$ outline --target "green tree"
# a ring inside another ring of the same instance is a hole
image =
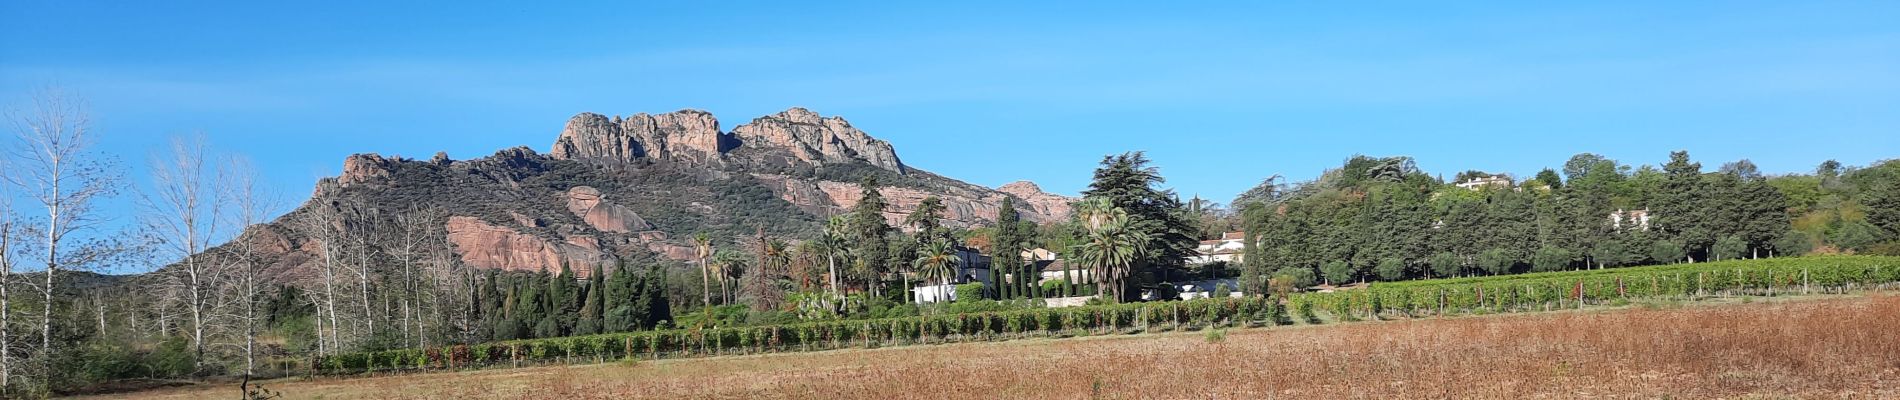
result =
[[[1478,266],[1492,275],[1496,275],[1508,273],[1517,262],[1510,251],[1503,249],[1498,249],[1494,248],[1485,251],[1479,254],[1477,258]]]
[[[918,258],[913,261],[913,265],[920,273],[926,281],[936,281],[936,287],[939,292],[936,297],[940,302],[948,299],[948,293],[944,291],[954,280],[955,266],[962,261],[956,253],[954,245],[946,240],[935,240],[924,246]]]
[[[1328,283],[1336,285],[1343,285],[1353,280],[1355,276],[1356,272],[1347,261],[1334,260],[1324,263],[1321,268],[1322,273]]]
[[[1771,256],[1796,256],[1803,255],[1809,252],[1812,248],[1811,240],[1805,232],[1790,230],[1779,237],[1773,242],[1771,250]]]
[[[1429,263],[1433,273],[1436,277],[1443,278],[1457,276],[1464,268],[1462,260],[1457,256],[1449,252],[1441,252],[1433,255]]]
[[[1568,268],[1573,258],[1569,250],[1562,248],[1550,246],[1545,246],[1539,248],[1533,257],[1532,262],[1532,269],[1539,272],[1548,271],[1556,271]]]
[[[874,176],[866,175],[860,182],[861,197],[850,212],[851,240],[854,245],[853,251],[859,262],[863,263],[864,275],[874,296],[876,296],[879,278],[885,270],[885,262],[891,254],[887,235],[892,231],[883,214],[887,204],[882,195],[878,182]],[[910,286],[906,280],[905,287]]]
[[[1077,205],[1077,215],[1085,224],[1087,232],[1081,244],[1073,249],[1074,260],[1089,269],[1089,275],[1095,280],[1097,296],[1114,301],[1127,301],[1127,278],[1136,262],[1140,260],[1149,241],[1143,232],[1132,229],[1132,219],[1126,210],[1115,206],[1108,198],[1087,198]]]
[[[1026,288],[1035,283],[1030,277],[1034,274],[1023,261],[1020,255],[1033,232],[1033,226],[1025,226],[1016,208],[1012,197],[1004,197],[999,206],[991,241],[992,255],[992,269],[1001,272],[1006,271],[1015,281],[1008,284],[1000,285],[1005,293],[1005,298],[1017,298],[1026,296]]]
[[[1406,274],[1406,263],[1401,259],[1394,257],[1389,257],[1380,260],[1376,266],[1375,271],[1381,279],[1389,281],[1403,279]]]
[[[579,318],[574,329],[574,335],[589,335],[603,333],[606,302],[607,282],[601,267],[598,264],[594,265],[588,278],[588,284],[584,287],[585,299],[579,311]]]
[[[1725,236],[1715,242],[1711,250],[1711,259],[1714,261],[1720,261],[1726,259],[1736,259],[1743,258],[1747,255],[1748,245],[1744,240],[1739,237],[1731,235],[1732,236]]]
[[[1556,171],[1546,168],[1536,174],[1534,180],[1548,187],[1553,190],[1558,190],[1562,189],[1564,185],[1562,180],[1558,175]]]
[[[1649,255],[1655,262],[1666,264],[1680,262],[1688,255],[1681,242],[1670,240],[1657,240],[1652,243]]]
[[[1193,255],[1198,242],[1194,236],[1199,230],[1179,199],[1171,190],[1160,188],[1166,181],[1142,152],[1129,152],[1118,155],[1106,156],[1096,170],[1089,188],[1082,193],[1085,198],[1102,198],[1114,207],[1123,209],[1128,216],[1125,228],[1133,237],[1144,241],[1134,261],[1125,272],[1128,279],[1145,275],[1159,280],[1178,268],[1188,256]]]
[[[1711,222],[1711,208],[1705,200],[1705,186],[1708,181],[1702,177],[1700,164],[1691,162],[1687,152],[1677,151],[1670,154],[1671,161],[1664,166],[1665,177],[1652,205],[1656,213],[1652,226],[1683,246],[1684,259],[1693,262],[1693,257],[1704,250],[1715,241],[1715,235],[1708,226]]]

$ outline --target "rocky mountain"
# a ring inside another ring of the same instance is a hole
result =
[[[684,238],[705,231],[730,242],[761,230],[774,237],[801,238],[814,236],[827,216],[844,212],[860,198],[859,181],[866,175],[876,178],[891,205],[884,216],[895,226],[926,197],[938,196],[946,207],[943,223],[950,226],[977,226],[992,222],[1002,199],[1014,197],[1024,220],[1046,223],[1068,217],[1072,199],[1044,192],[1031,182],[1015,182],[996,189],[978,186],[906,166],[890,143],[871,136],[840,117],[824,117],[801,107],[758,118],[725,132],[712,114],[696,110],[622,116],[582,113],[567,120],[546,155],[522,146],[474,160],[451,160],[441,153],[427,161],[360,153],[345,158],[342,175],[320,181],[310,201],[253,236],[275,251],[281,272],[292,276],[316,261],[317,237],[305,222],[319,214],[356,216],[357,220],[335,223],[377,232],[376,226],[396,225],[399,214],[429,214],[427,229],[468,266],[509,270],[556,270],[564,262],[576,268],[617,259],[690,259],[694,253]]]

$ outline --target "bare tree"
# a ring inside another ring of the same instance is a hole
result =
[[[8,119],[12,124],[18,144],[10,153],[14,161],[4,176],[22,189],[24,197],[40,206],[45,212],[44,226],[36,230],[44,262],[44,283],[39,289],[44,297],[40,323],[40,356],[42,364],[48,362],[55,351],[51,341],[54,301],[58,272],[62,269],[82,267],[110,255],[105,240],[74,244],[75,234],[92,230],[103,220],[93,207],[95,200],[114,194],[120,180],[115,170],[91,153],[91,125],[89,114],[83,102],[53,90],[46,90],[35,96],[28,108],[9,112]]]
[[[395,216],[392,224],[384,224],[383,234],[388,238],[381,241],[400,268],[400,290],[397,295],[400,304],[401,322],[405,342],[414,346],[427,347],[427,333],[424,328],[426,320],[423,316],[424,302],[435,297],[436,291],[448,284],[453,284],[453,280],[443,281],[437,268],[424,268],[424,264],[435,264],[439,259],[432,257],[438,248],[446,245],[443,241],[443,235],[438,231],[444,224],[441,210],[432,208],[412,208]]]
[[[10,397],[11,380],[13,360],[11,356],[13,344],[11,306],[11,290],[15,246],[16,220],[11,207],[12,194],[7,185],[0,185],[0,398]],[[0,169],[5,169],[4,159],[0,159]]]
[[[259,302],[267,295],[265,286],[260,281],[264,265],[257,251],[268,227],[261,225],[276,210],[274,196],[258,186],[255,169],[247,159],[234,158],[225,163],[224,185],[231,208],[226,217],[242,231],[227,247],[227,255],[233,262],[233,278],[229,287],[238,303],[237,319],[242,325],[243,341],[241,345],[245,361],[245,377],[255,375],[257,336],[260,320],[264,317],[259,314]]]
[[[159,260],[178,260],[172,266],[159,271],[170,288],[179,295],[184,307],[194,354],[200,366],[204,362],[207,325],[217,323],[210,320],[218,313],[213,291],[222,283],[226,270],[220,264],[229,260],[205,254],[219,233],[221,225],[218,217],[225,202],[221,179],[214,168],[208,167],[206,149],[201,137],[173,139],[170,152],[153,155],[151,169],[153,188],[139,198],[146,215],[146,225],[156,236],[156,242],[166,254]]]
[[[342,221],[333,205],[327,203],[327,199],[311,199],[312,207],[307,207],[308,212],[302,215],[300,227],[305,236],[316,243],[318,262],[322,264],[320,269],[322,274],[320,296],[313,296],[312,301],[316,303],[318,315],[315,327],[318,341],[319,354],[328,354],[336,351],[340,343],[338,336],[338,320],[336,308],[337,296],[338,272],[342,250],[341,245],[343,240]],[[326,319],[329,329],[327,344],[324,329]]]

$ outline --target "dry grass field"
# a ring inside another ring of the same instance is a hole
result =
[[[812,398],[825,399],[970,398],[1168,398],[1191,399],[1342,398],[1900,398],[1900,296],[1874,295],[1725,305],[1580,311],[1228,331],[1223,341],[1196,333],[926,346],[561,367],[547,367],[265,383],[290,398],[358,399],[587,398]],[[235,385],[169,389],[120,395],[124,397],[190,399],[236,396]]]

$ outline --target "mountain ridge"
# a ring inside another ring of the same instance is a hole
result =
[[[276,252],[277,268],[288,273],[321,262],[301,221],[320,213],[381,216],[359,222],[364,225],[389,225],[395,216],[427,209],[436,212],[428,228],[463,265],[504,270],[556,270],[565,263],[575,270],[616,260],[690,260],[694,254],[685,237],[707,231],[729,243],[762,231],[772,236],[799,239],[814,235],[826,217],[847,211],[861,196],[858,181],[866,175],[877,179],[890,206],[883,215],[895,226],[926,197],[940,197],[945,207],[943,225],[970,227],[992,223],[1002,199],[1013,198],[1023,219],[1043,223],[1066,219],[1074,199],[1044,192],[1032,182],[1020,181],[990,189],[904,165],[892,144],[852,126],[846,119],[795,107],[724,130],[712,113],[690,109],[664,113],[615,116],[583,111],[568,119],[545,155],[527,147],[507,148],[485,157],[455,161],[440,152],[427,161],[364,152],[346,157],[340,175],[319,180],[310,201],[264,228],[273,235],[258,235]]]

